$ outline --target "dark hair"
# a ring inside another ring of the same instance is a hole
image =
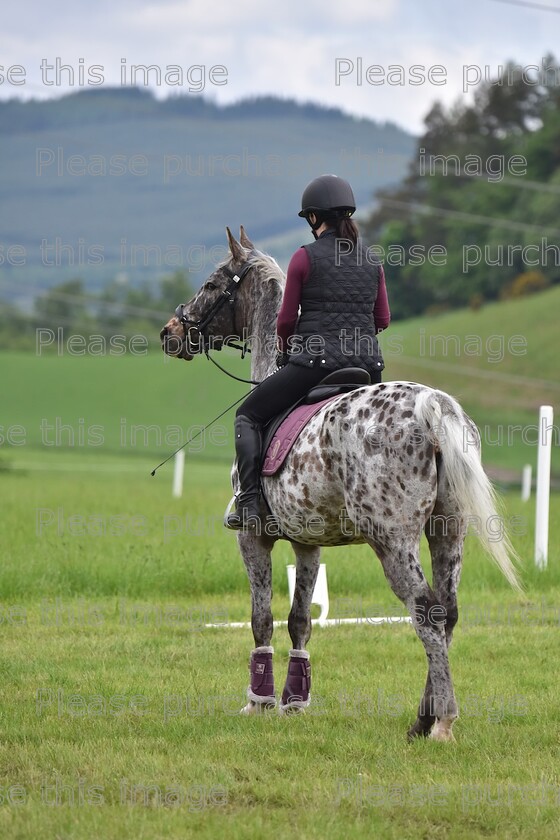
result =
[[[353,245],[357,244],[359,237],[359,230],[355,222],[348,215],[339,213],[332,211],[328,212],[312,211],[316,217],[316,221],[312,226],[313,230],[317,230],[325,222],[329,228],[334,229],[338,239],[343,239],[351,241]]]
[[[359,230],[355,222],[349,218],[338,218],[335,223],[335,229],[337,238],[350,240],[355,246],[359,237]]]

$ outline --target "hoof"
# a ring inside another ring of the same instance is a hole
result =
[[[289,703],[285,705],[279,704],[278,711],[280,716],[288,716],[301,715],[305,714],[306,709],[308,704],[304,705],[291,704]]]
[[[274,703],[267,702],[265,703],[258,703],[250,700],[239,712],[240,715],[262,715],[269,711],[273,711],[276,707]]]
[[[426,738],[430,736],[430,731],[432,727],[432,723],[425,725],[417,721],[408,729],[407,735],[407,740],[410,742],[415,740],[418,738]]]
[[[451,727],[452,727],[454,719],[449,720],[437,720],[430,734],[430,738],[437,741],[455,742]]]

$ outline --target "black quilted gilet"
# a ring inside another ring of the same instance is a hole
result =
[[[367,259],[365,249],[358,243],[349,254],[348,240],[337,240],[334,231],[326,231],[314,242],[305,246],[310,262],[310,274],[302,289],[301,310],[294,334],[289,341],[290,362],[308,367],[320,366],[327,371],[352,366],[364,368],[371,374],[383,370],[384,364],[375,335],[376,331],[373,315],[373,308],[377,295],[380,267]]]

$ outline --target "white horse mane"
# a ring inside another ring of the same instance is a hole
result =
[[[262,282],[266,282],[273,281],[277,282],[282,290],[284,289],[286,278],[283,271],[277,262],[272,256],[257,249],[251,249],[243,248],[246,260],[250,265],[256,267],[259,271],[260,277]],[[228,264],[232,258],[231,253],[226,259],[217,264],[218,269]]]

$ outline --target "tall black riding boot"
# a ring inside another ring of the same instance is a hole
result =
[[[255,530],[260,527],[260,487],[261,453],[262,442],[261,437],[261,428],[244,415],[238,415],[235,421],[235,442],[240,488],[236,501],[236,510],[228,515],[225,523],[228,528],[236,530]]]

